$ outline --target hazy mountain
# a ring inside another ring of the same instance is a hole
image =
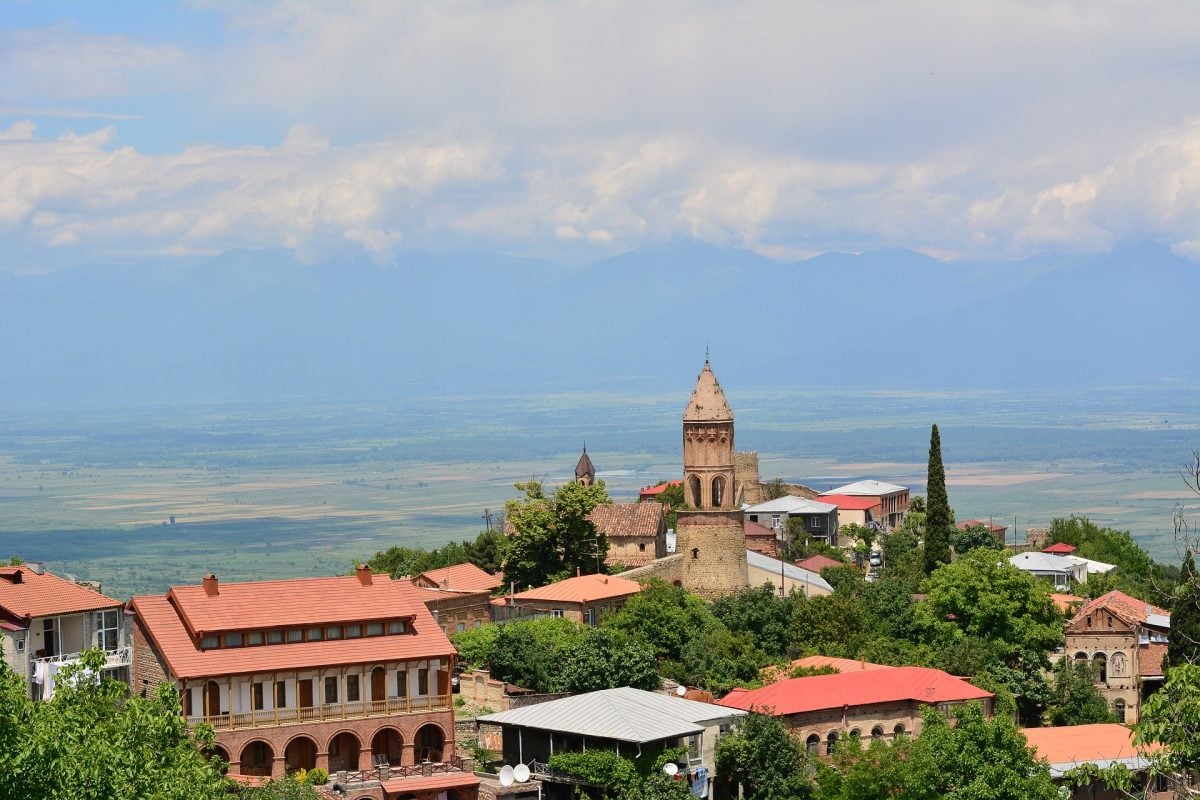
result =
[[[383,267],[368,260],[304,265],[282,251],[232,252],[203,263],[65,270],[38,276],[0,275],[0,401],[10,405],[99,403],[314,396],[378,396],[400,390],[478,393],[609,387],[621,383],[677,389],[690,383],[708,344],[723,381],[755,386],[984,388],[1122,385],[1200,379],[1200,356],[1192,332],[1200,288],[1200,266],[1152,246],[1129,247],[1093,257],[1011,263],[944,263],[909,251],[831,254],[796,263],[778,263],[747,251],[677,244],[640,250],[579,268],[493,254],[412,252]]]

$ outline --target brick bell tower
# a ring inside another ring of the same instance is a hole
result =
[[[743,519],[735,478],[734,416],[707,358],[683,415],[683,476],[686,506],[677,513],[677,552],[683,555],[681,584],[690,591],[710,599],[732,593],[748,586]]]

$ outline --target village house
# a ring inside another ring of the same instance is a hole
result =
[[[1119,800],[1126,797],[1137,797],[1146,800],[1165,800],[1175,796],[1174,788],[1165,776],[1149,777],[1147,771],[1154,753],[1160,749],[1160,745],[1134,745],[1134,732],[1130,727],[1113,723],[1070,726],[1031,728],[1023,729],[1023,733],[1039,759],[1048,762],[1052,778],[1056,784],[1063,786],[1065,776],[1073,770],[1090,766],[1103,770],[1115,766],[1124,766],[1134,774],[1130,793],[1105,787],[1100,780],[1073,788],[1067,787],[1064,796],[1073,800]]]
[[[210,574],[198,585],[172,587],[165,596],[138,596],[129,603],[134,616],[133,689],[143,694],[166,682],[182,692],[184,716],[190,724],[207,723],[216,731],[215,753],[229,762],[231,776],[280,776],[297,769],[325,768],[354,788],[350,797],[382,800],[400,796],[470,800],[476,798],[478,781],[455,753],[451,682],[455,651],[410,581],[373,575],[364,565],[351,576],[221,584]]]
[[[787,596],[794,592],[798,592],[806,597],[819,596],[827,596],[833,593],[833,587],[818,574],[790,563],[773,558],[752,550],[746,550],[748,582],[751,587],[755,587],[769,584],[782,596]]]
[[[659,498],[662,492],[674,487],[682,485],[682,480],[677,479],[666,481],[657,485],[643,488],[639,491],[639,502],[659,502]]]
[[[841,486],[821,494],[817,499],[823,502],[834,502],[827,497],[834,496],[841,498],[854,497],[877,501],[870,507],[874,512],[874,520],[886,531],[895,530],[902,525],[909,506],[909,488],[872,479],[859,481]]]
[[[838,521],[839,508],[833,504],[808,498],[786,495],[744,509],[747,519],[771,528],[781,540],[788,536],[789,520],[798,520],[803,532],[803,538],[822,542],[837,547]]]
[[[717,702],[721,705],[746,710],[766,710],[783,721],[813,755],[831,755],[840,736],[848,736],[889,741],[897,736],[919,735],[922,723],[920,714],[922,706],[932,706],[949,715],[955,706],[973,700],[981,701],[988,716],[992,713],[992,694],[939,670],[920,667],[890,667],[841,672],[834,674],[784,679],[755,690],[736,689]]]
[[[617,576],[594,574],[574,577],[543,586],[493,599],[491,603],[493,621],[498,623],[542,617],[556,617],[569,619],[581,624],[594,625],[605,615],[619,610],[629,597],[641,590],[641,584],[636,581]]]
[[[657,502],[634,502],[598,506],[587,516],[598,532],[606,536],[609,548],[605,563],[610,566],[621,565],[627,568],[642,566],[667,555],[666,526],[666,506]]]
[[[628,687],[621,687],[582,694],[476,718],[481,731],[492,726],[500,728],[501,758],[508,765],[526,764],[534,778],[541,781],[546,798],[573,798],[577,781],[550,768],[549,761],[557,753],[605,749],[632,758],[674,747],[687,748],[678,768],[681,779],[688,781],[695,797],[712,797],[716,786],[715,751],[720,737],[733,731],[746,711]]]
[[[1008,561],[1019,569],[1037,577],[1049,581],[1058,592],[1067,592],[1075,585],[1085,584],[1090,574],[1103,574],[1116,569],[1114,565],[1069,555],[1062,555],[1033,551],[1016,554],[1010,557]]]
[[[839,529],[852,525],[870,528],[878,527],[882,524],[878,521],[883,517],[883,507],[878,498],[868,496],[864,497],[826,493],[819,496],[820,502],[832,505],[837,508],[837,517]]]
[[[1161,686],[1164,678],[1163,661],[1166,654],[1170,620],[1169,612],[1119,591],[1112,591],[1083,605],[1066,625],[1063,657],[1093,664],[1097,686],[1121,723],[1132,724],[1139,720],[1142,701]]]
[[[978,527],[986,528],[999,545],[1004,546],[1006,543],[1007,526],[988,521],[976,519],[970,519],[956,523],[956,528],[964,531],[969,528]]]
[[[78,661],[81,650],[102,649],[106,658],[105,672],[111,677],[127,683],[131,652],[127,623],[121,602],[101,594],[99,590],[46,572],[39,563],[0,567],[0,657],[27,683],[33,699],[47,699],[53,696],[55,676],[66,665]]]
[[[412,583],[418,590],[427,607],[447,636],[480,626],[491,619],[490,604],[491,594],[502,585],[502,579],[483,570],[470,563],[466,563],[427,571],[412,578]]]
[[[779,550],[779,541],[775,531],[757,522],[746,518],[743,523],[743,527],[745,534],[745,545],[747,550],[756,552],[772,558],[777,558]]]

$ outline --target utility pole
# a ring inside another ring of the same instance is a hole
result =
[[[484,513],[482,516],[485,522],[486,530],[489,534],[491,532],[492,516],[489,509],[485,508]]]

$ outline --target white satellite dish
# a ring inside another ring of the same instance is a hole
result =
[[[501,785],[506,787],[514,784],[515,772],[512,766],[504,765],[499,772],[499,781]]]
[[[682,697],[686,695],[687,691],[687,687],[683,685],[677,686],[676,692],[677,696]]]
[[[669,777],[673,777],[677,774],[679,769],[677,764],[673,762],[669,762],[664,765],[663,770],[665,774]]]
[[[529,780],[530,776],[530,771],[528,766],[522,763],[514,767],[514,777],[516,782],[523,783]]]

